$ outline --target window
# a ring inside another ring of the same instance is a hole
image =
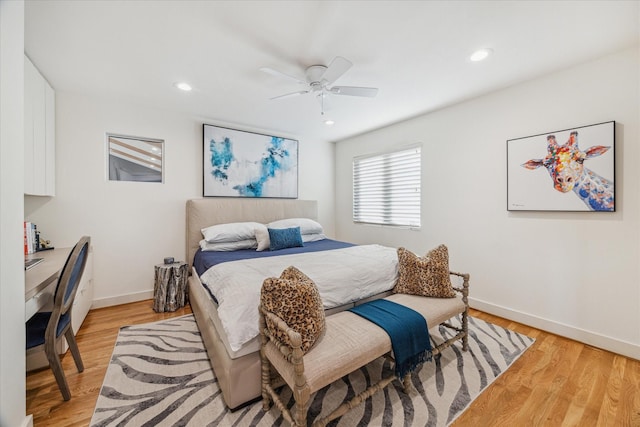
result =
[[[421,185],[421,146],[415,146],[404,150],[370,156],[356,157],[353,162],[353,218],[354,222],[399,226],[420,227]]]
[[[108,162],[108,174],[109,180],[114,181],[163,182],[163,147],[164,141],[157,139],[132,137],[112,134],[107,134]]]

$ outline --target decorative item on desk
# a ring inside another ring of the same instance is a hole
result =
[[[36,241],[35,252],[39,252],[41,251],[54,249],[54,248],[51,244],[50,240],[46,240],[42,238],[41,237],[41,233],[38,231],[36,231]]]
[[[174,257],[165,257],[164,260],[164,264],[168,265],[169,264],[173,264],[175,262]]]
[[[37,251],[41,251],[50,250],[54,249],[54,248],[51,244],[50,240],[41,240],[40,239],[39,244]]]

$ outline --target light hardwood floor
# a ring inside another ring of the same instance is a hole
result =
[[[474,316],[536,338],[535,344],[475,401],[452,426],[623,426],[640,427],[640,361],[634,360],[481,312],[471,310]],[[27,374],[27,414],[33,414],[35,426],[59,427],[85,426],[89,424],[120,326],[150,322],[191,313],[189,306],[173,313],[154,313],[151,300],[90,311],[76,338],[86,367],[84,373],[77,373],[72,357],[68,354],[63,357],[63,364],[73,399],[63,402],[50,368]]]

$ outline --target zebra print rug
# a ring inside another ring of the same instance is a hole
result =
[[[231,413],[225,406],[215,377],[208,360],[194,317],[188,315],[155,323],[123,327],[120,331],[90,426],[278,426],[287,424],[276,408],[263,413],[260,401]],[[409,395],[403,393],[401,382],[397,381],[329,425],[336,426],[445,426],[453,422],[484,389],[503,372],[535,341],[531,337],[470,317],[469,322],[469,351],[463,352],[457,343],[445,350],[440,357],[426,363],[413,374],[413,383],[416,390]],[[308,418],[309,422],[330,412],[346,399],[350,399],[382,375],[388,375],[392,368],[386,359],[379,359],[318,392],[312,400]],[[436,333],[432,330],[432,339],[439,341],[452,335],[445,327]],[[290,391],[284,386],[282,393],[293,404]]]

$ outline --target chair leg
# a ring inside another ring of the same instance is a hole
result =
[[[71,395],[61,363],[59,355],[57,353],[55,346],[55,341],[53,342],[45,342],[45,352],[51,368],[59,388],[64,400],[67,401],[71,399]]]
[[[83,372],[84,368],[80,353],[77,344],[72,328],[68,328],[66,332],[65,331],[65,336],[75,362],[78,372]]]

